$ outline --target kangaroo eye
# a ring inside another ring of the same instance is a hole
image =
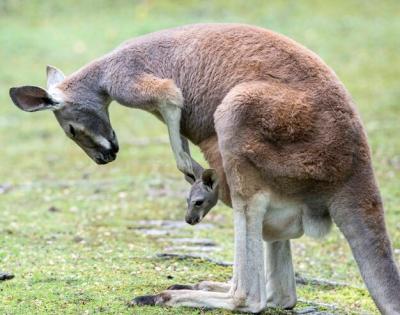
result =
[[[75,130],[71,124],[69,124],[69,130],[70,134],[74,137],[76,136],[76,134]]]

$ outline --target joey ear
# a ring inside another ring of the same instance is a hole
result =
[[[193,175],[185,174],[184,177],[187,182],[192,185],[195,183],[196,179]]]
[[[51,88],[50,87],[55,85],[61,82],[65,79],[65,76],[62,71],[61,71],[55,67],[48,65],[47,66],[46,70],[47,74],[47,89]]]
[[[33,86],[24,86],[20,87],[14,87],[10,89],[9,93],[12,100],[16,106],[25,111],[31,112],[49,109],[53,108],[57,103],[51,97],[47,92],[47,91],[39,87]]]
[[[218,183],[218,178],[215,170],[213,169],[207,169],[203,172],[202,177],[202,181],[205,186],[211,189],[215,189],[215,188]]]

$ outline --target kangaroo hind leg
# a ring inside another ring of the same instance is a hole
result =
[[[227,292],[231,289],[231,284],[229,283],[220,282],[208,281],[203,281],[194,285],[176,284],[169,287],[168,290],[200,290],[204,291],[221,292]]]
[[[268,306],[279,307],[286,309],[293,309],[297,301],[295,277],[292,260],[290,244],[289,240],[284,241],[278,241],[266,242],[265,251],[265,264],[266,280],[267,300]]]
[[[226,143],[226,148],[220,147],[220,149],[230,151],[236,155],[244,156],[248,160],[262,173],[265,179],[280,183],[289,180],[298,181],[304,179],[326,179],[326,171],[324,167],[315,167],[315,165],[324,165],[323,161],[317,160],[324,158],[314,154],[314,146],[311,141],[315,135],[316,131],[315,123],[317,106],[314,106],[313,99],[306,91],[301,91],[280,83],[260,81],[253,81],[240,84],[231,89],[217,109],[214,115],[215,124],[220,145]],[[310,142],[308,147],[300,144]],[[223,139],[230,139],[230,142]],[[285,191],[286,194],[292,191]]]
[[[394,259],[389,238],[386,229],[383,208],[379,193],[373,177],[372,170],[368,169],[354,176],[350,180],[334,197],[330,210],[331,216],[349,243],[365,283],[375,303],[382,314],[393,315],[400,315],[400,280],[399,271]]]

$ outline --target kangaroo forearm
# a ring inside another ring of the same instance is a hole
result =
[[[204,171],[204,169],[198,162],[193,159],[190,152],[190,148],[188,140],[183,136],[181,136],[181,139],[184,151],[185,151],[190,158],[191,160],[192,168],[194,173],[195,179],[192,178],[185,174],[184,178],[189,184],[193,184],[194,180],[200,178]]]
[[[181,109],[175,106],[168,104],[164,104],[160,106],[160,112],[167,126],[168,130],[171,148],[173,152],[176,161],[177,167],[183,174],[191,176],[195,176],[194,175],[191,158],[185,151],[183,145],[180,133],[180,127]]]
[[[192,166],[194,173],[196,179],[199,178],[204,171],[204,169],[198,162],[193,159],[190,152],[190,148],[188,140],[183,136],[181,136],[182,146],[183,146],[183,150],[187,153],[191,160]],[[192,183],[192,181],[190,181],[185,175],[185,179],[190,183]]]
[[[140,108],[154,114],[162,120],[167,126],[171,148],[178,168],[183,174],[193,175],[192,163],[189,155],[185,152],[181,138],[180,133],[181,112],[183,105],[183,99],[181,91],[172,80],[160,78],[148,73],[142,73],[135,76],[128,82],[125,83],[130,87],[127,89],[112,89],[115,93],[111,96],[122,104],[132,107]],[[116,87],[119,84],[115,83]]]

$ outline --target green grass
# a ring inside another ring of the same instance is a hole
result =
[[[77,1],[34,1],[1,0],[0,9],[0,184],[10,183],[12,190],[0,195],[0,269],[14,272],[17,278],[0,284],[0,314],[204,314],[201,310],[150,307],[130,309],[125,305],[134,295],[157,292],[174,283],[193,283],[203,279],[228,280],[232,270],[201,261],[160,260],[153,257],[166,245],[152,237],[141,235],[128,228],[138,219],[166,219],[183,220],[185,205],[183,192],[188,188],[176,169],[168,145],[150,141],[166,135],[165,127],[148,114],[114,105],[111,114],[112,121],[120,140],[121,152],[117,161],[107,166],[96,166],[65,136],[50,113],[27,114],[17,110],[8,97],[8,87],[21,84],[44,85],[46,64],[52,64],[70,73],[94,58],[104,54],[126,39],[158,29],[196,22],[244,22],[269,28],[291,37],[317,52],[337,73],[354,97],[369,134],[376,172],[386,206],[387,220],[394,247],[400,249],[400,226],[398,222],[400,211],[400,140],[399,136],[400,92],[398,85],[400,74],[399,1],[192,1]],[[362,282],[345,240],[335,229],[323,242],[305,238],[292,242],[296,270],[304,275],[347,282],[358,287]],[[302,300],[335,304],[341,313],[378,313],[365,289],[337,288],[333,289],[316,286],[298,286],[298,295]],[[205,221],[214,223],[217,228],[210,230],[187,230],[189,234],[213,239],[224,248],[211,256],[218,259],[232,260],[232,219],[230,209],[219,204]],[[134,145],[138,138],[150,139],[149,145]],[[158,198],[153,192],[165,189],[172,192]],[[206,314],[230,314],[217,309]],[[48,212],[50,206],[56,206],[60,211]],[[203,161],[199,153],[195,151],[196,159]]]

